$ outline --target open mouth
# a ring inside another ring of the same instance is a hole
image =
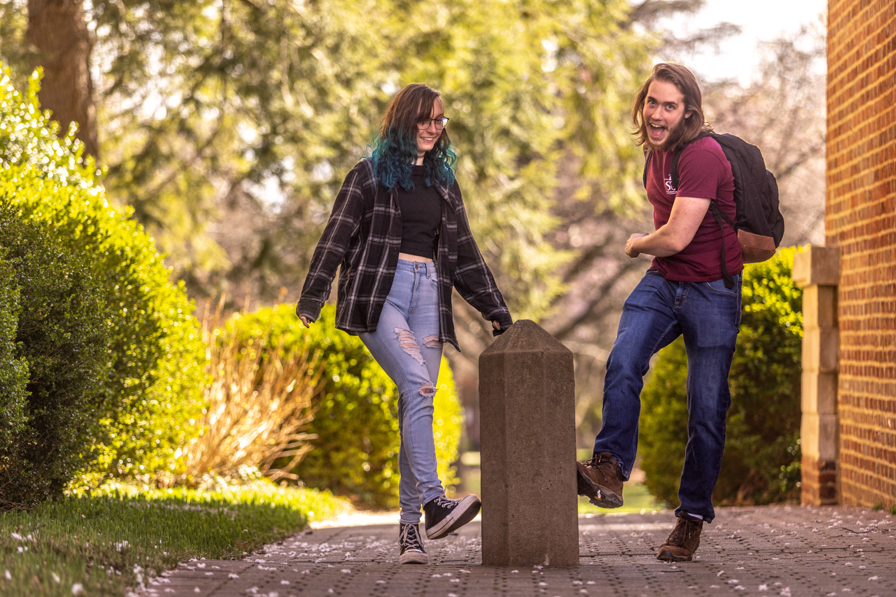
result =
[[[664,136],[666,132],[666,128],[655,124],[650,124],[648,127],[649,136],[653,139],[660,139]]]

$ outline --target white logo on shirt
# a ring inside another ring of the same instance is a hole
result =
[[[673,187],[671,174],[665,178],[665,185],[667,194],[674,195],[677,193],[677,190]]]

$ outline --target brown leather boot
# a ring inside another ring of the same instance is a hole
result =
[[[604,508],[616,508],[623,505],[622,491],[624,480],[620,465],[607,451],[595,455],[590,461],[577,462],[577,476],[578,494],[589,497],[591,503]]]
[[[674,529],[663,545],[659,548],[657,557],[659,560],[676,562],[691,561],[694,553],[698,547],[703,524],[703,519],[692,517],[682,511]]]

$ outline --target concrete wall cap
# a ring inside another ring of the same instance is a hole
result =
[[[840,246],[824,246],[808,245],[803,252],[795,253],[792,274],[792,278],[799,288],[804,288],[809,285],[834,286],[839,285],[840,269]]]

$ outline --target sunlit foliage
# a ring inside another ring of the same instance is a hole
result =
[[[16,287],[28,290],[28,300],[19,299],[15,357],[27,363],[29,374],[23,428],[4,448],[13,460],[0,460],[0,473],[12,475],[15,470],[45,489],[23,494],[26,502],[59,493],[76,472],[88,469],[97,473],[136,474],[171,467],[174,450],[194,432],[189,422],[201,409],[203,350],[191,305],[181,286],[173,285],[151,238],[124,211],[111,208],[89,162],[81,164],[79,146],[71,137],[57,138],[55,127],[36,105],[37,76],[32,77],[27,93],[20,95],[6,76],[0,76],[0,205],[4,212],[4,250]],[[46,470],[38,468],[38,459],[49,463]],[[15,303],[6,301],[15,314]]]

